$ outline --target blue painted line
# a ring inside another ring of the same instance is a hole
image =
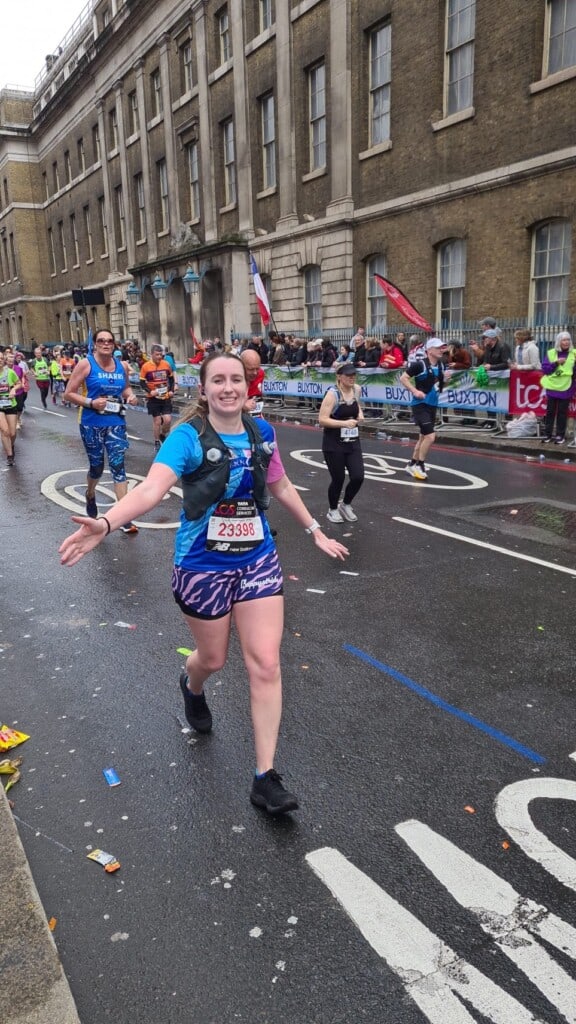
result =
[[[476,717],[457,708],[396,670],[382,663],[354,646],[345,644],[344,649],[373,667],[385,673],[440,709],[467,723],[482,732],[486,734],[496,741],[510,748],[536,764],[545,764],[547,759],[504,733],[494,728]]]

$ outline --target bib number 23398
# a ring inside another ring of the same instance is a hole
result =
[[[252,500],[226,500],[219,502],[209,520],[206,545],[206,549],[233,554],[248,552],[259,545],[264,537],[262,521]]]

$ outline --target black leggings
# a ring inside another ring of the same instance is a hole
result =
[[[353,499],[360,489],[364,480],[364,466],[362,452],[358,445],[348,450],[344,448],[336,452],[322,452],[331,477],[328,493],[329,507],[333,510],[337,508],[344,483],[347,469],[349,476],[349,480],[345,490],[343,500],[345,504],[351,504]]]
[[[570,399],[566,398],[554,398],[549,394],[547,400],[547,406],[545,420],[545,429],[547,437],[552,437],[554,433],[554,423],[556,419],[556,435],[563,438],[565,436]]]

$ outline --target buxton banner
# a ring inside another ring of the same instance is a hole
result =
[[[536,371],[528,370],[524,371],[512,370],[510,378],[510,400],[509,411],[514,415],[530,412],[534,413],[538,416],[545,416],[547,403],[545,390],[540,386],[540,380],[542,376],[542,371]],[[576,397],[570,401],[568,416],[576,418]]]
[[[476,411],[508,413],[510,371],[490,372],[488,386],[478,386],[474,371],[445,371],[445,387],[440,396],[439,407]],[[299,369],[283,366],[265,366],[264,397],[288,397],[322,399],[328,387],[335,383],[335,374],[331,369],[311,368]],[[381,404],[407,406],[411,404],[411,393],[399,382],[403,369],[389,371],[378,368],[358,370],[357,383],[362,387],[362,400]],[[180,386],[189,389],[197,387],[198,367],[190,366],[178,366],[177,377]]]

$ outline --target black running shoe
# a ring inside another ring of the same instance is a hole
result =
[[[8,467],[13,467],[15,463],[15,460],[14,455],[9,455],[11,456],[7,456],[7,463]]]
[[[180,686],[184,697],[186,718],[191,727],[200,733],[209,733],[212,728],[212,716],[209,708],[207,704],[204,692],[198,696],[193,694],[189,689],[187,685],[188,677],[186,673],[182,672],[180,676]]]
[[[98,516],[98,510],[95,498],[93,497],[86,497],[86,515],[91,518],[96,519]]]
[[[281,781],[282,777],[273,768],[260,777],[255,776],[253,781],[250,799],[253,804],[264,809],[271,815],[277,815],[298,809],[298,802],[295,796],[285,789]]]

